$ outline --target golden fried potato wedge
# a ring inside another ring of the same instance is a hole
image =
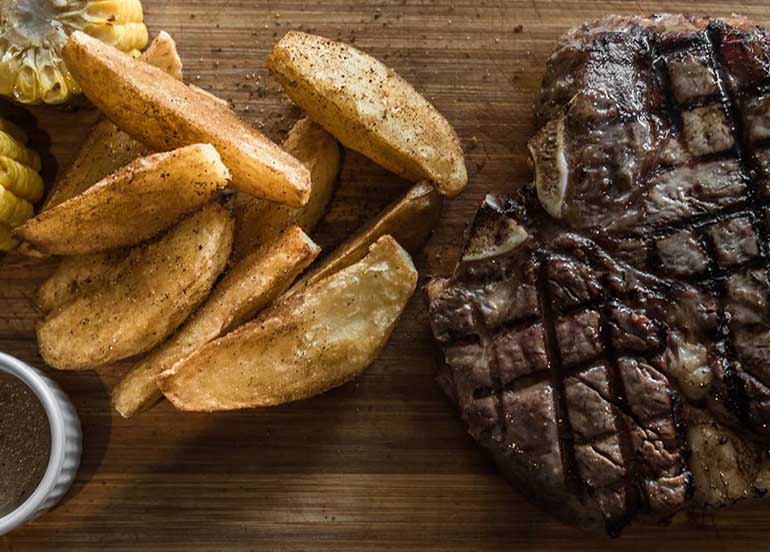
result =
[[[441,213],[442,199],[439,193],[428,183],[419,183],[414,186],[399,200],[388,207],[337,248],[316,267],[311,269],[290,291],[290,294],[304,286],[316,282],[357,262],[365,256],[372,244],[385,235],[392,235],[409,253],[414,254],[421,248],[438,222]]]
[[[175,41],[166,31],[160,31],[156,37],[142,54],[140,60],[156,67],[160,69],[177,80],[181,81],[183,77],[183,63],[178,53]]]
[[[38,215],[15,230],[17,235],[43,253],[65,255],[78,255],[103,251],[132,245],[157,234],[174,224],[183,216],[197,209],[212,199],[218,190],[227,185],[229,173],[215,148],[207,144],[195,144],[168,152],[150,155],[136,160],[77,196]]]
[[[190,88],[159,69],[134,59],[114,48],[81,32],[74,32],[63,49],[63,56],[73,76],[91,101],[98,107],[121,129],[137,140],[159,151],[200,142],[214,145],[233,174],[233,187],[254,196],[293,206],[302,206],[307,202],[310,191],[310,173],[304,165],[245,122],[221,102]]]
[[[413,292],[417,282],[417,273],[408,254],[388,235],[374,244],[365,258],[265,311],[253,321],[202,347],[159,376],[158,383],[165,396],[179,409],[194,411],[228,410],[280,404],[313,396],[353,379],[373,362],[384,345]]]
[[[177,332],[173,337],[136,364],[123,378],[112,392],[113,407],[124,417],[130,417],[152,405],[162,397],[156,383],[156,377],[192,352],[248,320],[286,290],[298,275],[312,262],[321,249],[297,226],[292,226],[275,240],[254,252],[235,265],[216,286],[207,300],[199,309]]]
[[[40,309],[47,313],[65,304],[81,294],[97,288],[102,285],[116,267],[122,263],[130,251],[126,249],[105,252],[87,255],[79,255],[64,257],[50,277],[41,285],[37,292],[36,303]]]
[[[284,149],[306,165],[311,174],[311,191],[308,203],[304,206],[299,208],[282,205],[255,198],[246,194],[239,194],[232,203],[236,225],[236,229],[234,249],[237,256],[247,255],[262,244],[268,243],[290,225],[297,224],[306,232],[311,232],[326,211],[334,190],[340,166],[340,153],[337,141],[321,127],[307,118],[302,118],[292,127],[283,144]]]
[[[212,203],[181,222],[158,241],[133,249],[125,260],[116,267],[102,285],[64,305],[49,315],[37,328],[38,345],[41,355],[49,365],[62,370],[80,370],[98,367],[147,351],[161,342],[176,329],[207,296],[219,275],[223,271],[232,248],[233,222],[228,213],[217,203]]]
[[[94,127],[78,151],[73,162],[63,176],[55,181],[41,211],[59,204],[81,193],[96,183],[137,158],[151,153],[149,148],[118,129],[109,119],[102,118]],[[182,80],[182,62],[178,54],[174,40],[168,33],[162,30],[139,59],[162,70],[176,79]]]
[[[462,150],[456,134],[445,118],[407,82],[379,61],[348,45],[306,33],[290,31],[274,47],[268,59],[268,67],[292,100],[347,147],[360,152],[389,170],[415,182],[428,179],[445,195],[453,197],[460,193],[467,183],[467,174]]]

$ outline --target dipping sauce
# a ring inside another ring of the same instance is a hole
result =
[[[12,511],[31,495],[42,479],[48,465],[51,448],[51,438],[49,422],[43,406],[34,393],[26,384],[11,374],[0,371],[0,517]]]

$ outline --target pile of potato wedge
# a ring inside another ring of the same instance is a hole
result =
[[[165,397],[181,410],[214,411],[273,405],[316,395],[356,377],[376,359],[415,289],[418,276],[409,253],[420,249],[439,220],[443,196],[454,197],[466,186],[467,175],[458,138],[446,119],[424,98],[387,66],[350,46],[305,33],[290,32],[276,44],[268,59],[268,68],[294,102],[307,113],[278,146],[238,117],[225,102],[182,80],[182,64],[171,36],[161,32],[138,60],[81,32],[74,32],[63,50],[64,59],[88,99],[104,113],[65,174],[55,183],[40,213],[15,230],[27,253],[62,256],[57,269],[38,291],[36,302],[45,315],[37,330],[39,350],[47,364],[62,370],[91,370],[131,358],[133,364],[113,391],[113,405],[122,416],[131,417]],[[332,200],[341,162],[340,144],[362,154],[416,184],[401,198],[316,263],[321,250],[309,236]]]

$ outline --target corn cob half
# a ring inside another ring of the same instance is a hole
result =
[[[39,155],[26,145],[27,139],[23,131],[8,121],[0,118],[0,251],[9,251],[17,245],[17,241],[13,238],[13,228],[22,224],[35,214],[33,204],[42,197],[44,189],[43,182],[39,174],[41,163]]]

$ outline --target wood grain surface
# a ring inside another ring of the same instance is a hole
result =
[[[473,443],[434,382],[434,359],[423,296],[415,295],[380,359],[358,380],[317,398],[276,408],[215,415],[185,415],[164,404],[132,420],[123,420],[110,409],[109,392],[123,366],[96,374],[47,372],[70,394],[82,418],[85,438],[82,468],[70,494],[57,509],[0,540],[0,550],[202,549],[315,550],[655,550],[692,548],[697,550],[770,549],[770,501],[750,503],[711,515],[678,519],[670,528],[632,526],[619,541],[566,528],[515,495]],[[614,12],[639,13],[674,11],[716,15],[743,13],[770,26],[767,0],[741,2],[515,1],[342,0],[218,1],[144,0],[151,35],[164,28],[177,39],[188,80],[232,101],[244,117],[278,141],[298,114],[267,75],[264,59],[272,44],[289,29],[301,29],[350,42],[390,64],[438,107],[456,128],[466,150],[471,185],[459,199],[446,203],[442,223],[417,261],[423,279],[452,270],[466,224],[487,190],[508,190],[529,181],[525,144],[532,131],[532,105],[549,52],[559,35],[575,24]],[[356,154],[347,152],[339,192],[316,237],[327,250],[404,189],[406,184]],[[37,314],[29,298],[54,264],[10,256],[0,261],[0,349],[41,367],[33,333]],[[33,130],[36,145],[45,151],[48,178],[66,165],[97,114],[82,101],[78,108],[37,108],[25,113],[3,104]]]

